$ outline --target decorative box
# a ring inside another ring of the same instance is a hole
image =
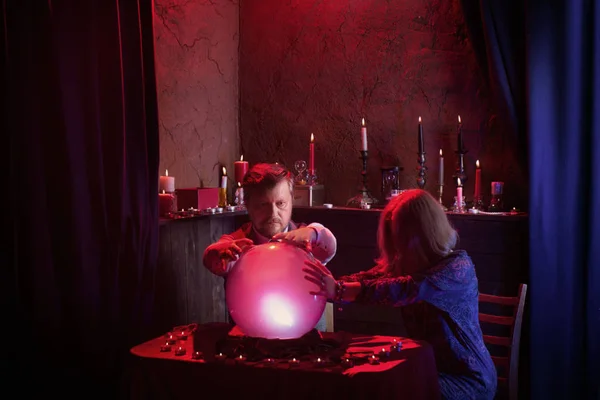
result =
[[[177,199],[177,208],[186,210],[192,208],[202,210],[211,207],[216,207],[219,202],[219,188],[188,188],[176,189]]]
[[[320,184],[315,185],[295,185],[294,187],[293,206],[322,206],[324,202],[324,185]]]

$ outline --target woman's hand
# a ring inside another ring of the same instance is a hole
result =
[[[305,248],[310,251],[312,242],[316,239],[317,234],[315,229],[310,227],[303,227],[297,229],[286,232],[279,233],[273,236],[271,240],[279,240]]]
[[[336,280],[328,269],[319,261],[315,259],[314,261],[305,261],[305,266],[302,271],[306,273],[305,279],[315,284],[317,290],[309,292],[312,295],[317,295],[326,297],[329,300],[334,300],[336,293]]]

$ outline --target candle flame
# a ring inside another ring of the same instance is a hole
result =
[[[165,176],[166,176],[170,175],[168,173],[168,169],[166,169],[165,172]]]
[[[420,115],[419,117],[419,123],[423,122],[422,121],[422,119]]]
[[[457,186],[462,186],[462,183],[460,178],[457,178]]]
[[[319,357],[317,360],[317,362],[321,362],[321,358]]]
[[[310,142],[313,143],[314,141],[314,135],[315,134],[311,133],[311,137]]]
[[[241,188],[241,183],[239,182],[237,182],[239,188],[240,186]]]
[[[479,160],[476,160],[476,168],[480,168],[480,164]]]
[[[163,188],[162,193],[163,194],[165,194],[165,190]]]
[[[461,118],[459,114],[458,116],[458,122],[460,125],[461,122]]]
[[[439,153],[440,157],[443,156],[442,148],[441,150],[440,148]]]
[[[366,119],[362,118],[362,126],[365,126],[365,120]]]
[[[240,158],[240,161],[243,161],[243,153]]]
[[[227,175],[226,167],[223,166],[222,169],[224,177],[225,176]]]
[[[242,359],[243,359],[243,355],[240,355],[239,358]]]

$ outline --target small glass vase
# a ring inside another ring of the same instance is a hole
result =
[[[457,196],[454,196],[454,203],[452,208],[452,212],[457,213],[465,213],[466,211],[466,200],[465,196],[462,196],[461,202],[460,206],[457,201]]]

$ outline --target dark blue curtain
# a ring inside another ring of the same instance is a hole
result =
[[[521,377],[521,395],[535,399],[598,399],[600,376],[600,5],[594,0],[555,1],[533,0],[526,2],[515,0],[461,0],[472,43],[492,93],[511,122],[519,142],[520,157],[528,163],[530,186],[529,200],[530,218],[530,269],[529,316],[525,333],[524,359],[527,370]]]
[[[528,3],[527,18],[528,33],[529,123],[531,184],[530,242],[531,260],[531,396],[536,399],[599,399],[600,377],[600,4],[592,0],[574,0],[555,2],[533,0]]]
[[[14,381],[12,376],[22,379],[17,389],[20,397],[30,394],[76,394],[91,398],[116,398],[129,347],[154,334],[147,329],[151,324],[158,235],[157,189],[159,152],[151,0],[59,0],[53,1],[3,0],[3,37],[6,80],[4,125],[10,140],[10,167],[4,190],[10,202],[5,215],[10,222],[4,226],[10,232],[10,260],[2,270],[5,316],[2,365],[6,391]]]
[[[526,111],[526,74],[525,59],[526,55],[525,26],[525,8],[523,0],[460,0],[465,18],[470,40],[482,71],[488,89],[495,101],[495,105],[503,117],[508,119],[517,143],[518,159],[525,167],[527,162]]]

